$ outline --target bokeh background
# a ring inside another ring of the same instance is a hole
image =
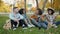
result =
[[[20,9],[20,8],[23,8],[26,7],[26,10],[27,12],[32,13],[36,10],[37,4],[39,8],[41,8],[42,10],[46,10],[47,8],[51,7],[51,8],[55,9],[55,11],[58,13],[60,12],[60,0],[0,0],[0,14],[6,14],[12,12],[12,9],[13,7],[18,7]],[[46,11],[43,11],[46,12]],[[25,3],[26,2],[26,4]],[[26,6],[25,5],[26,5]]]
[[[31,28],[26,29],[28,30],[24,30],[20,27],[18,27],[16,31],[14,31],[11,29],[12,30],[7,30],[3,29],[3,27],[6,22],[7,19],[8,21],[9,17],[9,12],[10,14],[13,10],[13,7],[18,7],[19,9],[24,8],[26,9],[26,13],[28,18],[36,11],[36,8],[41,8],[43,11],[45,15],[47,13],[46,9],[47,11],[47,7],[48,9],[49,7],[54,9],[55,10],[55,14],[58,14],[56,19],[56,23],[58,20],[60,23],[60,0],[0,0],[0,34],[60,34],[60,25],[58,25],[58,28],[50,28],[47,32],[45,29],[41,28],[40,31],[37,27]]]

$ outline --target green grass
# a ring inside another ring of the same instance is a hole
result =
[[[24,30],[20,27],[16,29],[18,30],[12,31],[14,30],[7,30],[3,29],[3,25],[4,25],[6,20],[9,19],[8,17],[3,15],[4,16],[0,15],[0,34],[60,34],[60,26],[59,24],[58,28],[54,29],[56,28],[52,28],[47,31],[43,29],[43,28],[39,30],[37,27],[31,28],[26,29],[28,30]],[[58,16],[58,19],[57,17],[56,21],[60,20],[60,16]]]

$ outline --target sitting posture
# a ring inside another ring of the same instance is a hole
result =
[[[47,29],[47,25],[45,24],[43,15],[42,14],[42,10],[38,8],[34,15],[31,16],[31,20],[34,25],[39,27],[39,30],[42,26],[44,29]]]
[[[57,26],[56,25],[55,18],[56,20],[56,15],[54,14],[54,10],[50,8],[47,9],[48,13],[46,16],[46,20],[48,23],[48,29],[52,27],[52,26],[56,28]]]
[[[19,11],[19,12],[24,18],[24,20],[28,27],[34,27],[34,26],[30,21],[30,20],[27,16],[25,12],[25,9],[23,8],[22,7]]]
[[[19,11],[18,7],[14,7],[13,10],[13,12],[9,14],[9,17],[11,21],[11,26],[13,30],[16,30],[17,27],[21,25],[22,26],[24,25],[22,24],[27,25],[23,22],[25,21],[23,19],[25,18],[21,15],[20,15],[18,11]]]

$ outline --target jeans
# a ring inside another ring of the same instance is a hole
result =
[[[58,21],[54,24],[59,25],[60,25],[60,21]]]
[[[33,24],[38,27],[42,27],[46,29],[47,29],[47,25],[46,25],[48,23],[44,22],[36,22],[36,20],[35,19],[31,19],[32,23]],[[46,24],[45,24],[45,23],[46,23]]]
[[[41,28],[42,27],[45,29],[47,29],[47,24],[46,26],[45,22],[39,22]]]
[[[56,21],[58,22],[54,22],[53,24],[60,25],[60,21]],[[45,21],[44,23],[47,25],[49,24]]]

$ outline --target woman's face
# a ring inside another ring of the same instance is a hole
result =
[[[51,15],[52,11],[50,9],[48,13],[49,14]]]

